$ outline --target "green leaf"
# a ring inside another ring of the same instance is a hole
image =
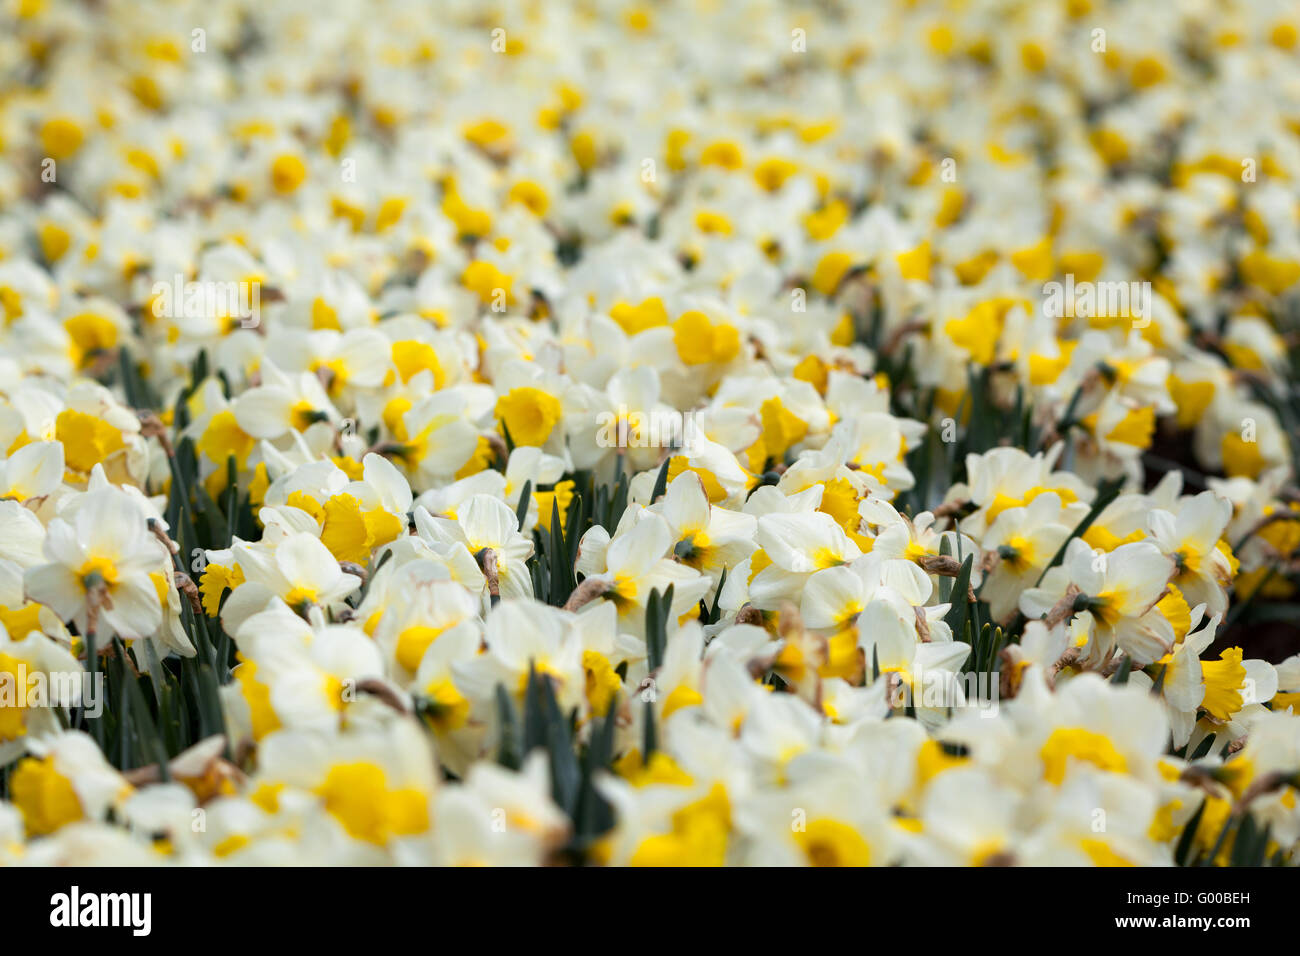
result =
[[[1205,810],[1207,802],[1204,798],[1194,814],[1185,826],[1177,844],[1174,854],[1174,860],[1178,866],[1188,866],[1190,854],[1196,832]]]
[[[495,693],[498,715],[501,726],[501,734],[497,762],[508,769],[518,770],[522,764],[520,747],[519,720],[514,704],[504,685],[498,683]]]
[[[1251,814],[1247,813],[1241,817],[1230,855],[1230,866],[1237,867],[1259,865],[1255,860],[1257,838],[1260,830]]]
[[[581,766],[582,779],[574,815],[576,840],[581,848],[591,839],[608,831],[614,824],[613,807],[599,794],[593,782],[597,772],[608,770],[612,761],[617,717],[617,701],[614,701],[604,718],[594,718],[590,740],[583,754]]]
[[[662,665],[667,642],[667,631],[671,613],[674,585],[670,585],[662,594],[656,589],[651,591],[646,608],[646,639],[649,670],[653,673]]]
[[[672,460],[672,456],[666,457],[660,468],[651,494],[651,503],[657,502],[665,494],[668,481],[668,477],[669,467]]]
[[[1131,656],[1125,654],[1119,668],[1111,678],[1110,682],[1117,685],[1127,685],[1133,665],[1133,660]]]
[[[706,617],[703,623],[707,625],[716,624],[720,619],[721,614],[720,603],[721,595],[727,579],[728,570],[724,567],[720,575],[712,607],[708,611]]]
[[[1161,696],[1168,670],[1167,665],[1161,665],[1152,686],[1150,693],[1154,696]]]
[[[960,635],[964,633],[969,611],[969,585],[973,568],[974,554],[967,556],[962,563],[954,582],[950,596],[952,604],[944,619],[952,629],[954,635]]]
[[[562,606],[576,586],[573,562],[568,560],[569,549],[566,545],[565,536],[561,520],[558,504],[551,511],[551,527],[546,545],[549,561],[548,603],[557,606]]]
[[[642,757],[643,766],[648,764],[651,756],[658,748],[658,739],[653,702],[647,700],[644,705],[644,719]]]
[[[525,525],[531,502],[532,488],[532,480],[526,480],[519,498],[515,513],[517,521],[518,528],[522,529]]]
[[[168,749],[157,727],[144,695],[141,691],[138,680],[130,671],[128,653],[120,639],[113,638],[118,657],[119,676],[122,682],[127,703],[122,716],[125,723],[128,715],[133,722],[136,733],[136,742],[143,757],[148,762],[158,764],[163,782],[167,782],[170,778],[168,767]]]
[[[1222,827],[1211,851],[1200,860],[1199,866],[1209,866],[1213,865],[1224,845],[1227,839],[1229,832],[1235,828],[1237,821],[1231,816],[1229,816]]]
[[[226,548],[232,547],[236,533],[239,505],[238,472],[235,456],[227,456],[226,469],[227,488],[224,513],[228,524],[228,535],[226,539]]]
[[[541,686],[543,682],[530,662],[529,674],[525,690],[523,710],[523,744],[520,756],[525,756],[537,747],[544,747],[546,743],[546,716],[543,705],[543,691]]]

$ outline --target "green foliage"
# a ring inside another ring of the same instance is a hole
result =
[[[530,668],[522,706],[522,718],[505,687],[499,684],[496,691],[500,733],[497,762],[511,769],[519,769],[527,756],[537,750],[543,751],[549,767],[554,802],[569,816],[572,826],[571,839],[564,852],[581,862],[597,838],[609,830],[613,823],[612,809],[595,787],[596,776],[611,771],[616,720],[615,712],[592,718],[586,728],[578,728],[576,710],[566,714],[561,711],[549,678]]]

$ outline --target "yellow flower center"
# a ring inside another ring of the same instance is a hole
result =
[[[1233,714],[1241,710],[1243,703],[1242,691],[1246,680],[1246,671],[1242,661],[1242,648],[1232,647],[1223,652],[1219,661],[1202,661],[1202,672],[1206,691],[1201,706],[1212,716],[1221,721],[1229,720]]]
[[[1055,786],[1062,783],[1071,759],[1089,763],[1103,771],[1124,772],[1128,764],[1125,759],[1106,736],[1081,728],[1056,728],[1041,748],[1040,755],[1044,764],[1044,779]]]
[[[323,798],[325,809],[338,820],[351,837],[377,845],[385,845],[391,837],[421,833],[428,829],[428,802],[425,794],[414,788],[389,788],[384,770],[373,763],[359,761],[333,766],[315,792]]]
[[[10,780],[10,794],[14,804],[21,812],[29,836],[43,836],[54,832],[69,823],[82,819],[84,812],[80,801],[70,781],[55,768],[53,755],[42,758],[27,757],[20,761]]]
[[[562,417],[562,407],[558,399],[552,395],[539,389],[525,386],[514,388],[499,398],[496,407],[496,415],[508,431],[512,442],[517,446],[542,446]]]
[[[794,833],[795,840],[803,851],[810,865],[817,867],[864,867],[870,865],[871,853],[869,844],[855,828],[845,823],[829,818],[821,818],[808,821],[803,831]]]

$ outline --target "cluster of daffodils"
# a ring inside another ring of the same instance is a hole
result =
[[[1163,865],[1300,864],[1300,490],[1300,13],[1288,0],[1008,0],[785,4],[773,0],[332,2],[2,0],[0,55],[0,864]]]

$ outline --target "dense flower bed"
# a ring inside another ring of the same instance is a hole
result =
[[[1300,604],[1300,492],[1296,492],[1300,295],[1300,11],[1284,0],[812,3],[710,2],[69,2],[8,0],[0,47],[0,862],[243,864],[1283,864],[1300,860]]]

